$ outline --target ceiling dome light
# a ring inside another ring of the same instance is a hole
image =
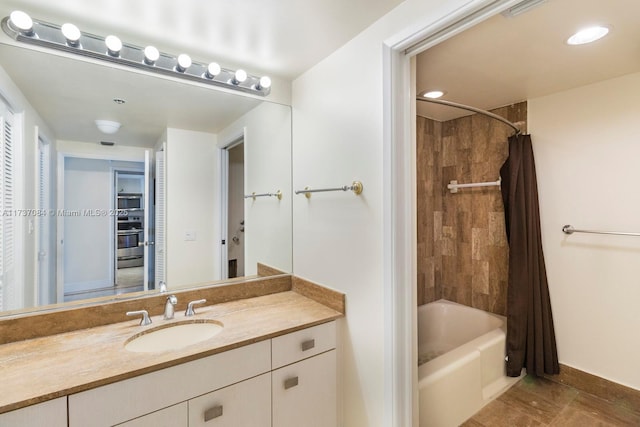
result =
[[[610,30],[607,26],[593,26],[581,30],[577,32],[567,39],[567,44],[572,45],[580,45],[589,43],[593,42],[602,38],[608,34]]]
[[[110,35],[105,38],[105,43],[107,47],[108,51],[108,54],[111,56],[118,57],[123,45],[121,41],[118,37],[113,35]]]
[[[270,88],[272,83],[270,78],[268,76],[264,76],[262,77],[261,77],[257,85],[256,84],[256,89],[259,90],[266,89]]]
[[[204,74],[205,78],[212,79],[221,72],[221,68],[219,64],[213,62],[208,65],[208,66]]]
[[[11,25],[17,29],[21,33],[25,35],[33,35],[33,21],[30,16],[26,13],[22,11],[13,11],[10,15],[10,21]]]
[[[69,23],[62,24],[61,30],[67,42],[67,44],[73,47],[78,47],[81,33],[77,26],[73,24]]]
[[[158,49],[153,46],[147,46],[144,50],[144,62],[148,65],[153,65],[159,58],[160,54],[158,50]]]
[[[238,69],[235,73],[233,78],[231,82],[235,85],[238,85],[243,82],[247,79],[247,72],[241,69]]]
[[[185,54],[180,54],[177,60],[176,71],[184,73],[192,64],[192,61],[189,55]]]
[[[426,98],[436,99],[442,97],[445,93],[444,91],[436,90],[432,90],[434,91],[429,91],[425,92],[422,96]]]
[[[96,125],[100,131],[106,134],[114,134],[118,131],[121,126],[122,125],[118,122],[107,120],[95,120]]]

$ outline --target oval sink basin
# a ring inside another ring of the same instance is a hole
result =
[[[213,321],[192,321],[160,326],[141,333],[129,338],[125,344],[125,349],[134,352],[158,352],[178,349],[207,340],[219,333],[223,329],[223,325],[219,322]]]

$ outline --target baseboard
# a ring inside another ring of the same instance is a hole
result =
[[[625,406],[630,405],[635,408],[640,408],[640,391],[614,382],[580,370],[560,363],[560,374],[544,376],[549,380],[570,386],[576,389],[596,396],[607,401]]]

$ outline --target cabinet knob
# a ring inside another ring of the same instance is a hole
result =
[[[299,381],[297,376],[295,377],[289,378],[284,381],[284,389],[286,390],[293,387],[297,386]]]
[[[301,350],[304,351],[310,350],[311,349],[315,347],[315,341],[316,340],[312,339],[310,340],[309,340],[302,342],[301,346]]]
[[[205,411],[204,416],[204,421],[207,422],[211,420],[219,417],[223,415],[223,407],[222,405],[218,405],[211,408]]]

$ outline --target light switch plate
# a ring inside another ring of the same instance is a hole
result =
[[[185,231],[184,238],[185,241],[195,241],[196,239],[196,232],[194,231]]]

